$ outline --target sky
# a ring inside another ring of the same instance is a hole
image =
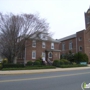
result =
[[[85,29],[85,25],[84,14],[90,6],[90,0],[0,0],[0,12],[3,13],[9,13],[18,14],[25,13],[29,14],[32,13],[34,14],[39,13],[40,17],[46,19],[46,20],[49,24],[50,29],[49,29],[53,34],[53,36],[51,36],[55,39],[59,39],[65,37],[69,35],[74,34],[79,31]]]

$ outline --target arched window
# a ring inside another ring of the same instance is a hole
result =
[[[49,58],[52,58],[52,52],[49,52],[48,55]]]

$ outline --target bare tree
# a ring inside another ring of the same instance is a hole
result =
[[[13,62],[18,56],[22,51],[23,53],[23,51],[25,47],[25,41],[31,37],[35,32],[38,32],[37,35],[44,32],[48,32],[49,24],[45,22],[47,21],[45,20],[40,18],[39,16],[31,14],[19,14],[21,15],[8,14],[2,15],[4,14],[0,13],[0,55],[4,57],[8,58],[9,62]]]

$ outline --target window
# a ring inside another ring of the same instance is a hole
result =
[[[62,46],[62,50],[65,50],[65,44],[63,42]]]
[[[82,46],[80,46],[79,49],[79,51],[82,51]]]
[[[49,58],[52,58],[52,52],[49,52],[48,55]]]
[[[42,52],[42,57],[45,57],[45,52]]]
[[[36,59],[36,51],[32,51],[32,59]]]
[[[54,49],[54,43],[51,43],[51,49]]]
[[[46,40],[47,40],[47,35],[45,34],[41,34],[41,39]]]
[[[45,48],[46,47],[45,42],[42,42],[42,48]]]
[[[72,46],[72,41],[70,41],[69,44],[69,50],[71,50],[73,45]]]
[[[86,19],[88,25],[89,23],[90,25],[90,17],[89,15]]]
[[[32,47],[36,47],[36,41],[34,39],[32,42]]]
[[[79,37],[78,40],[81,41],[82,41],[82,37]]]

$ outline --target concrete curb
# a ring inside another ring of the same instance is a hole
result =
[[[73,68],[62,68],[50,69],[46,69],[32,70],[16,70],[4,71],[0,71],[0,75],[8,75],[21,74],[31,74],[40,73],[51,72],[64,71],[78,70],[84,70],[82,69],[86,70],[84,69],[90,69],[90,67],[77,67]]]

